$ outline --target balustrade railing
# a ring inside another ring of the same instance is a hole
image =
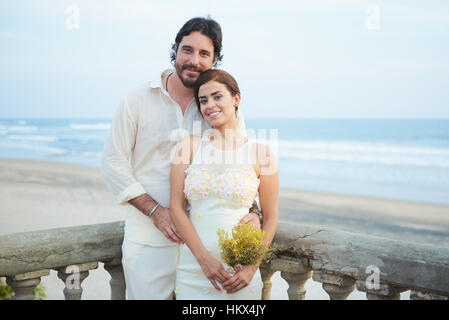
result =
[[[305,298],[306,291],[303,287],[309,279],[322,283],[322,287],[331,299],[340,300],[346,299],[355,289],[365,292],[367,299],[399,299],[402,291],[411,290],[410,299],[449,299],[449,249],[345,232],[290,222],[280,221],[274,241],[280,248],[277,256],[260,267],[263,283],[262,299],[270,299],[271,289],[271,277],[276,271],[280,271],[280,275],[288,284],[288,296],[290,300],[300,300]],[[33,299],[32,292],[43,276],[49,275],[50,270],[56,270],[58,277],[65,283],[64,294],[66,300],[80,300],[83,292],[81,284],[84,279],[89,276],[89,271],[97,268],[99,262],[104,263],[104,268],[111,276],[111,299],[117,300],[125,299],[125,284],[121,262],[121,247],[123,240],[123,222],[100,224],[12,234],[0,236],[0,277],[6,277],[6,281],[15,292],[14,299]]]

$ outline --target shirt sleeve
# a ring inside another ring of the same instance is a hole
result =
[[[133,174],[133,169],[130,162],[130,157],[135,145],[138,125],[137,120],[131,113],[126,97],[119,106],[113,120],[107,137],[105,143],[102,155],[101,166],[101,175],[106,185],[112,192],[115,196],[118,204],[125,205],[129,200],[146,193],[142,185],[136,179]]]

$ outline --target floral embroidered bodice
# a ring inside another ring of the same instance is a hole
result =
[[[185,170],[186,176],[185,180],[184,193],[187,199],[191,204],[198,201],[213,198],[225,205],[229,205],[233,207],[251,207],[257,194],[260,180],[257,177],[252,164],[249,152],[250,142],[235,150],[220,150],[216,148],[208,141],[203,139],[195,155],[191,165]]]

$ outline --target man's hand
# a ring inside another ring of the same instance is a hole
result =
[[[261,226],[259,216],[257,213],[250,212],[241,219],[239,223],[241,225],[245,224],[246,222],[250,222],[254,224],[257,228],[260,228]]]
[[[177,234],[175,226],[171,218],[169,208],[159,206],[155,211],[150,218],[155,226],[170,240],[174,242],[180,243],[184,243],[180,236]],[[128,202],[148,217],[149,211],[158,203],[147,194],[143,194],[128,201]]]
[[[182,244],[184,243],[180,236],[178,235],[174,224],[171,218],[169,208],[164,208],[166,207],[159,206],[150,218],[154,224],[169,240]]]

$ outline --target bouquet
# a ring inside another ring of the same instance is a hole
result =
[[[248,222],[242,225],[237,225],[233,227],[231,237],[222,227],[217,230],[217,232],[219,239],[219,246],[221,250],[221,257],[228,266],[225,271],[232,275],[241,270],[243,265],[252,265],[256,264],[261,260],[273,252],[274,248],[263,241],[266,233],[250,222]]]

